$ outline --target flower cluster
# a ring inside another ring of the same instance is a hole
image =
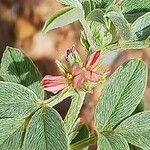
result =
[[[67,50],[67,56],[65,56],[66,62],[68,63],[67,68],[62,64],[59,61],[59,66],[61,71],[62,69],[63,75],[61,76],[57,76],[47,75],[43,78],[42,83],[43,86],[46,91],[49,91],[55,94],[61,90],[69,86],[74,88],[88,90],[86,86],[89,82],[93,83],[97,83],[101,82],[102,76],[101,74],[97,73],[98,69],[100,65],[100,60],[101,58],[100,51],[96,51],[90,55],[89,56],[87,59],[86,63],[83,63],[78,53],[74,47],[71,49]]]

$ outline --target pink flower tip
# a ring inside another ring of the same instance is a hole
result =
[[[97,52],[93,52],[89,57],[87,60],[86,69],[92,71],[98,64],[99,63],[101,58],[100,51],[95,51]]]

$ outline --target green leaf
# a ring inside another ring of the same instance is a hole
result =
[[[82,6],[80,2],[78,1],[80,0],[58,0],[59,3],[60,1],[60,3],[65,5],[68,6],[79,8],[82,10]]]
[[[86,37],[87,37],[87,41],[89,45],[89,50],[92,49],[96,49],[97,48],[96,44],[93,39],[92,30],[91,32],[91,27],[95,28],[95,26],[90,24],[92,24],[92,21],[90,21],[82,20],[82,24],[85,31]]]
[[[142,149],[133,145],[129,144],[130,148],[130,150],[142,150]]]
[[[48,32],[50,30],[64,26],[74,22],[82,18],[83,16],[82,12],[79,8],[65,7],[61,9],[51,16],[49,17],[45,23],[44,28],[43,26],[43,31]]]
[[[21,85],[14,83],[0,81],[0,118],[15,117],[26,117],[35,111],[39,108],[40,104],[36,95],[29,89]]]
[[[88,20],[86,21],[94,21],[99,22],[103,24],[105,24],[103,16],[104,16],[104,12],[100,9],[94,9],[94,10],[90,12],[86,19]]]
[[[127,20],[132,23],[139,17],[150,11],[150,1],[148,0],[141,0],[143,1],[135,0],[123,0],[121,5],[123,9],[123,12]]]
[[[41,79],[41,75],[36,67],[31,60],[27,57],[19,50],[11,47],[7,47],[3,55],[2,61],[1,64],[1,68],[0,75],[5,81],[17,83],[21,84],[27,87],[36,93],[37,95],[40,99],[44,99],[44,92],[42,87],[40,83]]]
[[[98,150],[106,150],[106,148],[107,146],[107,149],[112,150],[130,150],[129,146],[126,140],[127,139],[123,139],[125,138],[119,135],[109,134],[110,135],[102,136],[104,135],[99,135],[98,138],[98,143],[97,147],[98,145]]]
[[[33,116],[27,128],[26,134],[25,137],[23,149],[26,150],[68,150],[68,143],[65,131],[63,124],[63,122],[60,116],[55,110],[51,108],[45,107],[36,112]]]
[[[121,5],[123,8],[124,13],[130,12],[134,12],[132,11],[134,10],[149,9],[150,11],[150,1],[148,0],[123,0]]]
[[[134,59],[136,60],[131,60],[125,63],[117,69],[113,75],[111,76],[103,89],[101,96],[97,104],[96,113],[96,125],[98,130],[103,131],[110,130],[114,128],[117,124],[125,118],[131,115],[135,109],[142,99],[146,84],[147,80],[147,67],[142,61]]]
[[[72,99],[71,106],[70,106],[67,114],[64,121],[66,129],[67,129],[67,133],[70,134],[71,134],[71,132],[73,129],[73,127],[78,116],[82,106],[84,102],[85,96],[86,93],[84,92],[79,91],[78,93],[74,93],[74,96],[73,94]]]
[[[108,52],[109,51],[122,51],[128,49],[136,49],[134,50],[148,48],[149,47],[148,43],[141,41],[125,41],[125,42],[114,44],[113,44],[106,46],[104,51]]]
[[[136,108],[133,113],[134,114],[144,111],[144,98],[142,98],[142,99]]]
[[[141,112],[130,117],[125,120],[119,125],[118,126],[114,131],[120,134],[125,137],[128,142],[138,147],[142,148],[146,150],[150,149],[150,111],[144,111],[146,112]]]
[[[86,19],[87,15],[92,11],[92,8],[93,10],[91,0],[83,0],[82,4],[84,11],[85,17]]]
[[[132,24],[131,28],[133,37],[135,40],[139,40],[140,39],[145,40],[150,34],[149,30],[150,32],[150,12],[149,12],[140,17]],[[142,38],[144,33],[143,34],[144,31],[143,30],[147,28],[149,27],[148,32],[147,30],[147,34],[146,38],[144,34],[144,39]]]
[[[89,52],[90,46],[89,41],[88,43],[87,35],[83,32],[81,32],[81,34],[80,41],[82,45],[87,51],[88,52]]]
[[[22,138],[23,132],[24,130],[22,125],[23,125],[22,121],[20,119],[10,118],[6,118],[4,119],[0,119],[0,149],[3,150],[20,150],[22,142]]]
[[[92,0],[93,4],[94,2],[96,6],[96,8],[104,8],[113,2],[111,1],[113,0]]]
[[[112,148],[108,140],[104,135],[98,134],[97,145],[97,150],[107,150],[105,149],[109,150],[112,150]]]
[[[73,144],[77,142],[81,142],[80,141],[85,139],[89,137],[89,131],[86,125],[85,124],[81,124],[81,122],[78,129],[79,130],[75,132],[77,132],[76,137],[72,140],[71,144]]]
[[[94,49],[101,49],[102,52],[104,48],[104,47],[110,43],[111,43],[112,39],[112,35],[111,34],[104,26],[104,25],[98,22],[92,21],[88,21],[87,28],[87,33],[86,31],[87,37],[91,47]]]
[[[69,87],[70,88],[66,88],[64,89],[56,95],[47,100],[45,100],[45,104],[46,102],[48,106],[51,107],[52,107],[58,104],[67,98],[73,95],[74,93],[74,89],[73,89]]]
[[[130,12],[126,13],[124,13],[125,18],[126,18],[129,23],[132,23],[137,19],[146,13],[150,11],[146,10],[148,9],[144,10],[146,9],[142,10],[144,9],[141,10],[137,9],[139,10],[134,10]]]
[[[125,138],[119,135],[108,135],[107,138],[112,148],[112,150],[130,150],[129,146]]]
[[[117,30],[120,37],[124,40],[130,40],[131,38],[131,33],[129,24],[125,18],[121,13],[114,11],[110,11],[104,15],[109,18],[112,22],[116,28],[116,30]]]

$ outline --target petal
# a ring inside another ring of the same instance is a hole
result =
[[[63,84],[58,84],[54,86],[52,86],[44,87],[44,90],[51,92],[55,94],[60,91],[67,87],[67,85]]]
[[[75,76],[81,74],[83,72],[78,63],[74,63],[76,64],[73,64],[71,68],[71,72],[72,76]]]
[[[84,74],[82,73],[78,75],[74,77],[74,78],[72,82],[72,86],[75,88],[77,88],[81,87],[82,84],[84,80]]]
[[[99,75],[97,73],[90,71],[86,70],[84,73],[86,79],[87,79],[93,82],[97,82],[99,79]]]
[[[98,64],[100,60],[101,56],[100,58],[100,51],[95,51],[97,52],[92,53],[87,60],[86,69],[87,67],[87,69],[92,71]]]
[[[48,91],[53,92],[55,94],[59,91],[63,89],[68,86],[68,84],[66,78],[62,76],[54,76],[48,75],[44,77],[42,81],[42,84],[45,90]]]
[[[59,82],[57,81],[63,81],[67,79],[63,76],[57,76],[47,75],[42,79],[42,83],[43,82],[47,80],[51,82],[57,82],[55,81]]]

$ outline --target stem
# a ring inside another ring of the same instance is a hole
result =
[[[45,100],[45,101],[42,102],[50,107],[52,107],[61,102],[68,97],[72,96],[74,94],[74,90],[70,88],[65,88],[65,89],[61,91],[61,92],[54,96],[49,99]]]
[[[91,135],[90,137],[80,141],[73,144],[71,144],[71,150],[78,150],[88,146],[92,145],[96,143],[96,134]]]
[[[70,148],[71,146],[71,150],[79,150],[83,148],[91,145],[96,144],[97,140],[97,133],[95,130],[94,134],[93,134],[88,138],[86,138],[73,144],[71,144]],[[112,131],[103,131],[98,133],[101,134],[105,136],[110,135],[108,134],[112,134],[115,132],[111,130]]]

